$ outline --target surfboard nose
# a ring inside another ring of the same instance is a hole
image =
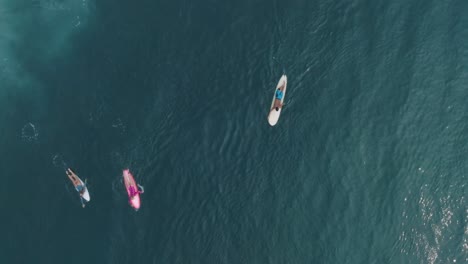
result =
[[[279,83],[286,83],[287,81],[287,76],[286,75],[282,75],[282,77],[280,79]]]

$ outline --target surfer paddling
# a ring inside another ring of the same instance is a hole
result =
[[[90,201],[89,194],[85,185],[77,175],[69,168],[66,171],[66,173],[69,178],[72,182],[76,190],[80,195],[80,197],[83,209],[85,206],[84,200],[85,201]]]
[[[280,79],[275,89],[273,99],[268,117],[268,121],[271,126],[277,125],[276,124],[280,116],[282,108],[284,107],[284,101],[286,93],[287,82],[287,78],[284,74]]]
[[[129,204],[136,210],[138,210],[139,209],[141,204],[140,199],[140,194],[144,193],[144,189],[141,185],[137,184],[133,176],[130,172],[129,169],[125,169],[123,172],[124,183],[126,188],[129,200]]]
[[[283,99],[284,94],[282,89],[284,89],[284,86],[283,86],[279,88],[278,88],[275,93],[275,98],[274,107],[276,111],[280,111],[278,110],[283,107],[282,99]]]

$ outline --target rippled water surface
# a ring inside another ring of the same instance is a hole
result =
[[[0,151],[2,228],[6,236],[0,245],[0,263],[230,263],[468,263],[467,145],[468,121],[468,45],[468,1],[335,1],[329,0],[241,1],[0,0]],[[270,128],[266,118],[275,86],[283,73],[289,77],[285,105],[278,125]],[[136,212],[129,207],[121,178],[121,170],[128,167],[145,189],[140,210]],[[70,165],[81,178],[87,179],[92,199],[84,210],[62,167]]]

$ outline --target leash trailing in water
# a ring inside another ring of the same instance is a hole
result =
[[[139,190],[139,193],[142,194],[144,193],[144,187],[139,184],[136,185],[142,190]]]

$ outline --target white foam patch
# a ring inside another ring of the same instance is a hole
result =
[[[71,39],[72,34],[86,26],[90,15],[90,6],[88,0],[0,0],[0,80],[4,86],[0,90],[0,100],[6,92],[14,90],[16,92],[26,91],[28,92],[41,86],[24,68],[25,68],[17,57],[15,48],[22,47],[28,47],[32,51],[35,58],[44,63],[66,51],[69,46],[67,42]]]
[[[87,25],[90,12],[89,0],[64,0],[60,1],[54,0],[42,0],[38,2],[38,15],[50,32],[51,39],[47,41],[46,45],[49,49],[49,53],[54,54],[67,47],[67,42],[72,34]]]

